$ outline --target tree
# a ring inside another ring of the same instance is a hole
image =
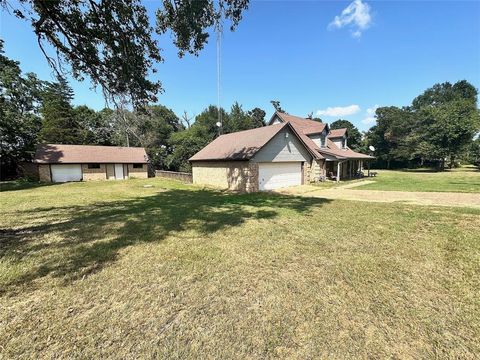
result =
[[[378,159],[386,161],[388,169],[392,161],[397,160],[408,161],[409,152],[405,145],[404,140],[407,134],[409,134],[411,126],[410,122],[409,109],[391,106],[389,107],[380,107],[376,109],[377,124],[370,129],[367,135],[369,143],[375,147],[375,153]]]
[[[275,109],[276,111],[280,112],[285,113],[285,112],[282,108],[280,104],[280,101],[276,100],[271,100],[270,102]]]
[[[452,85],[447,82],[435,85],[413,100],[412,106],[416,119],[416,130],[419,134],[418,139],[428,158],[439,160],[440,168],[444,168],[445,157],[450,159],[449,166],[453,166],[455,161],[467,148],[480,128],[480,116],[477,107],[477,89],[463,79]]]
[[[1,179],[13,177],[17,175],[17,170],[18,164],[22,161],[30,160],[33,155],[41,122],[39,115],[40,95],[44,84],[32,73],[22,75],[19,63],[10,59],[3,55],[3,42],[0,38],[0,156],[1,164],[0,171]]]
[[[244,111],[239,103],[235,102],[232,106],[229,114],[222,107],[220,109],[223,126],[220,129],[216,124],[218,121],[218,107],[211,105],[195,118],[195,122],[187,129],[172,133],[169,142],[172,152],[167,158],[165,165],[168,168],[173,170],[190,171],[191,167],[188,161],[189,158],[199,151],[222,133],[228,133],[255,128],[264,125],[264,120],[265,112],[259,108],[255,108],[247,112]]]
[[[112,119],[113,110],[109,109],[103,109],[99,113],[85,105],[78,106],[73,109],[74,115],[80,128],[81,136],[81,144],[98,145],[114,145],[113,137],[114,129]]]
[[[265,120],[266,112],[259,108],[257,107],[253,109],[249,111],[248,111],[247,115],[251,118],[253,128],[262,127],[260,126],[265,126]]]
[[[362,137],[360,132],[359,131],[351,122],[347,120],[340,119],[335,121],[330,124],[330,129],[336,129],[347,128],[348,134],[348,146],[354,150],[358,149],[361,144]]]
[[[252,124],[251,119],[242,108],[242,106],[236,101],[232,106],[226,122],[225,120],[224,124],[224,128],[223,126],[224,133],[230,133],[243,130],[251,129],[253,125]]]
[[[184,128],[179,119],[173,111],[162,105],[151,105],[139,110],[132,111],[125,109],[119,109],[114,112],[114,134],[112,137],[114,144],[125,146],[137,146],[145,148],[153,167],[158,168],[168,168],[167,157],[172,153],[173,149],[170,143],[170,139],[173,133],[183,130]]]
[[[457,81],[453,86],[450,82],[439,83],[426,90],[420,95],[415,98],[412,103],[412,108],[415,110],[419,110],[425,107],[433,107],[440,106],[455,100],[466,99],[470,99],[470,101],[476,102],[477,94],[476,88],[465,80]]]
[[[386,161],[388,168],[392,162],[417,166],[429,163],[443,169],[446,158],[450,160],[449,165],[453,166],[455,161],[468,149],[480,127],[480,116],[477,107],[477,90],[466,81],[462,80],[452,85],[448,82],[437,84],[426,90],[412,101],[412,106],[403,108],[391,107],[381,107],[376,110],[377,125],[371,128],[367,134],[368,140],[375,146],[377,158]]]
[[[84,134],[73,109],[71,102],[74,94],[65,79],[60,79],[60,82],[49,83],[42,95],[42,104],[41,108],[42,122],[42,128],[39,135],[40,141],[49,143],[72,144],[82,144],[83,140]]]
[[[142,140],[138,143],[142,146],[145,147],[152,165],[156,168],[165,168],[167,157],[174,151],[170,144],[170,139],[173,133],[183,130],[184,128],[179,119],[173,111],[162,105],[152,105],[147,108],[145,113],[140,114],[141,121],[137,124],[136,131],[136,136]]]
[[[135,107],[143,106],[150,101],[156,101],[156,95],[161,89],[161,82],[147,79],[154,64],[163,61],[157,41],[153,38],[154,30],[151,25],[147,10],[139,0],[120,0],[110,1],[88,0],[69,0],[57,1],[23,0],[11,3],[7,0],[0,0],[4,8],[13,10],[14,15],[30,23],[37,38],[41,50],[52,67],[60,77],[64,74],[63,64],[69,65],[75,78],[81,81],[88,75],[94,84],[101,86],[106,97],[112,100],[119,96],[127,96]],[[186,52],[197,55],[208,40],[208,29],[215,25],[220,29],[223,18],[231,21],[231,31],[235,28],[241,20],[243,11],[248,8],[248,0],[204,0],[200,1],[180,0],[162,0],[162,7],[156,11],[156,31],[159,35],[170,31],[181,56]],[[47,43],[53,47],[56,55],[48,54]]]
[[[202,112],[196,116],[195,121],[188,129],[178,132],[172,134],[169,143],[172,149],[172,153],[167,157],[166,165],[169,169],[184,171],[190,171],[191,169],[188,159],[220,135],[223,130],[216,125],[218,121],[218,107],[211,105]],[[220,107],[221,114],[223,121],[223,128],[230,129],[228,114]]]
[[[243,110],[241,105],[236,101],[232,106],[228,118],[228,126],[224,128],[224,132],[227,133],[251,129],[266,125],[264,123],[265,111],[259,108],[255,108],[247,112]]]

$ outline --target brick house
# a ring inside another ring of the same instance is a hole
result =
[[[118,180],[130,178],[148,178],[148,158],[144,148],[132,147],[100,146],[74,145],[50,144],[38,144],[33,162],[37,167],[39,181],[50,182],[84,181],[93,180]]]
[[[363,167],[363,161],[374,158],[354,151],[348,147],[348,129],[330,130],[327,124],[276,111],[267,126],[229,134],[221,135],[189,159],[192,165],[193,183],[210,185],[226,189],[249,192],[267,190],[319,181],[329,177],[338,180],[354,177]]]

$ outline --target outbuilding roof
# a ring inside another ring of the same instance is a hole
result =
[[[148,163],[148,157],[144,148],[138,147],[97,146],[85,145],[42,144],[38,144],[33,162],[40,164],[53,164],[58,163],[62,164],[73,163]]]

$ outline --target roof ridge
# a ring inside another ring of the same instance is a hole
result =
[[[89,147],[98,147],[117,148],[136,149],[144,149],[144,147],[132,146],[109,145],[101,145],[81,144],[69,144],[51,143],[38,143],[37,146],[70,146]]]
[[[262,126],[250,129],[242,130],[234,132],[222,134],[221,135],[216,138],[218,138],[235,134],[243,133],[251,131],[253,131],[266,128],[268,127],[282,125],[278,128],[281,129],[284,125],[285,127],[286,123],[281,123],[283,124],[275,124]]]

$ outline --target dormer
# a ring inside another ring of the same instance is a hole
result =
[[[331,130],[328,136],[328,139],[332,141],[339,149],[346,149],[348,148],[347,141],[348,137],[348,133],[346,128],[341,128],[343,129],[337,129]]]
[[[311,139],[312,139],[315,144],[320,148],[325,148],[326,146],[327,132],[327,128],[325,128],[322,132],[318,133],[314,133],[306,135]]]

